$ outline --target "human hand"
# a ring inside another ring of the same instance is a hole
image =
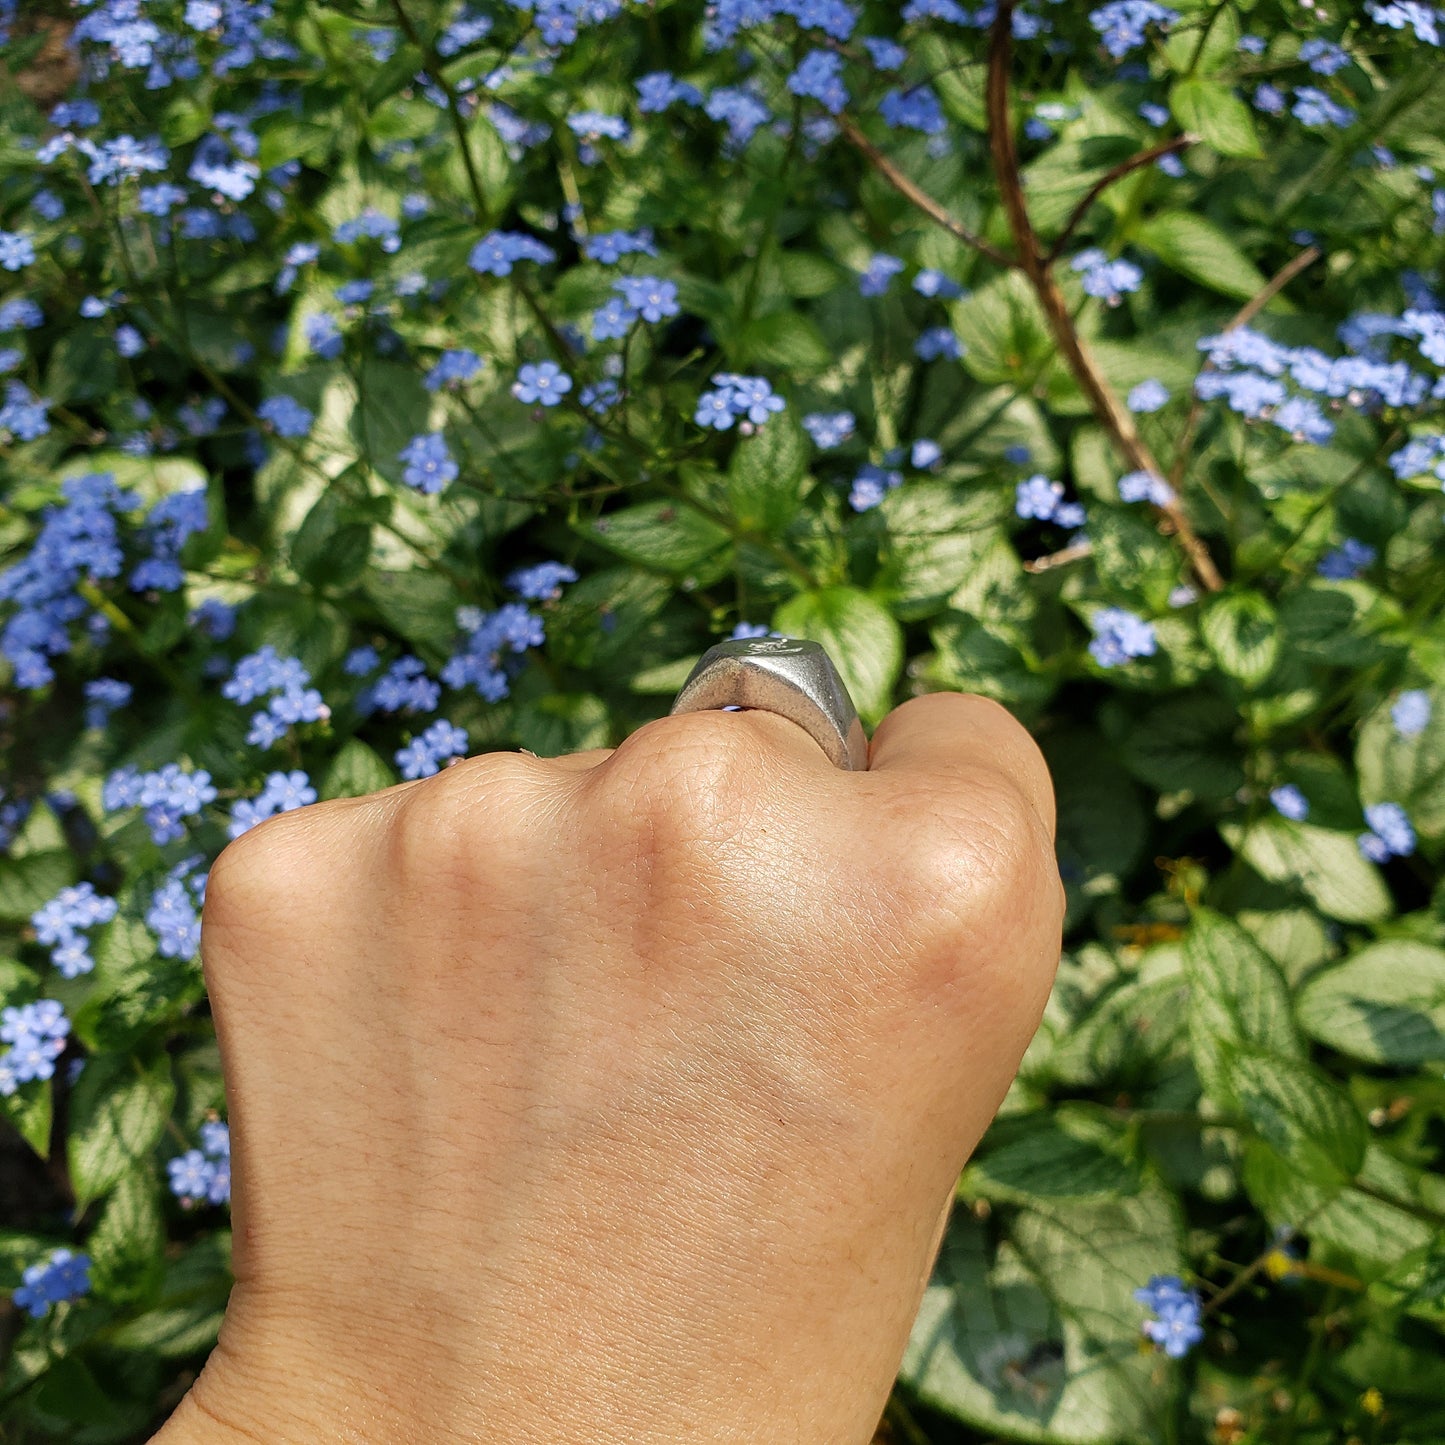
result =
[[[958,1173],[999,1105],[1038,1022],[1060,952],[1064,897],[1053,853],[1054,801],[1048,770],[1033,740],[1003,707],[976,695],[934,694],[904,702],[877,727],[867,772],[840,771],[796,724],[765,711],[684,713],[645,724],[619,746],[548,760],[495,752],[365,798],[312,805],[261,824],[227,848],[209,875],[201,946],[225,1072],[232,1135],[235,1284],[217,1350],[155,1445],[229,1441],[868,1442],[886,1400],[939,1242]]]

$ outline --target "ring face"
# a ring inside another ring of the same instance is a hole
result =
[[[671,714],[734,707],[771,711],[799,724],[813,737],[835,765],[846,770],[867,770],[867,739],[850,695],[827,652],[820,644],[806,639],[764,637],[723,641],[708,650],[692,670],[670,709]]]

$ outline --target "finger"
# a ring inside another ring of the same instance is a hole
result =
[[[1056,838],[1056,806],[1051,774],[1042,753],[1026,728],[1003,705],[981,695],[942,691],[913,698],[891,711],[878,726],[870,743],[869,771],[875,773],[910,773],[942,777],[967,768],[988,767],[1015,782],[1047,828],[1050,839]]]

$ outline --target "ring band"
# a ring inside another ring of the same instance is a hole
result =
[[[838,768],[857,771],[868,770],[868,742],[851,697],[831,658],[818,642],[785,636],[727,640],[705,651],[677,695],[669,714],[728,708],[766,710],[789,719],[809,733]]]

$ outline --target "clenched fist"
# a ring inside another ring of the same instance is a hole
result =
[[[1048,770],[1028,733],[1004,708],[982,697],[944,692],[907,701],[878,726],[867,772],[841,772],[796,724],[768,712],[696,712],[649,722],[617,747],[553,759],[494,752],[365,798],[317,804],[264,822],[227,848],[211,872],[203,920],[203,963],[221,1044],[233,1140],[235,1285],[217,1350],[156,1444],[215,1442],[589,1442],[867,1442],[887,1399],[962,1167],[1001,1101],[1040,1016],[1060,951],[1064,899],[1053,852],[1054,802]]]

